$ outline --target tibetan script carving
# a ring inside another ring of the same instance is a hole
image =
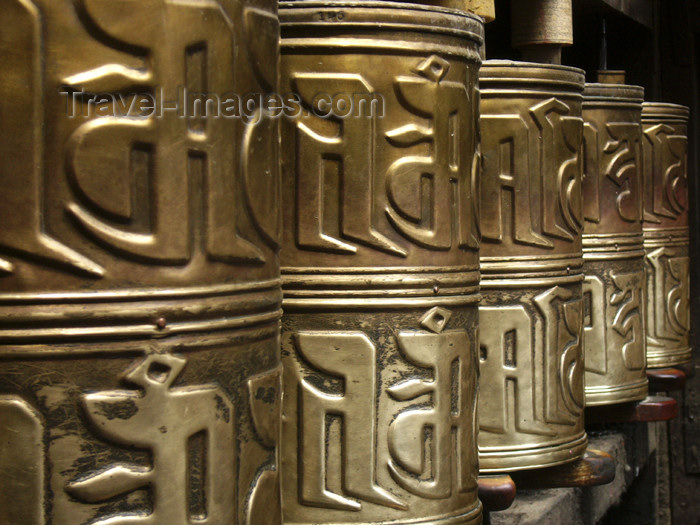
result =
[[[658,124],[644,129],[644,136],[648,146],[645,150],[645,210],[644,221],[652,224],[659,223],[663,218],[676,219],[687,210],[687,136],[679,135],[674,128],[666,124]]]
[[[0,85],[3,140],[0,153],[5,160],[0,170],[4,205],[0,213],[0,275],[38,278],[59,269],[64,273],[54,281],[60,287],[86,277],[104,279],[104,288],[121,282],[130,269],[152,264],[170,266],[218,266],[211,276],[233,271],[217,264],[250,266],[253,273],[271,259],[279,241],[279,182],[277,164],[277,122],[259,107],[250,119],[223,118],[211,105],[204,105],[209,117],[184,116],[191,98],[218,97],[276,87],[278,23],[274,10],[263,10],[265,2],[231,8],[226,2],[124,1],[118,7],[101,0],[86,0],[77,11],[66,2],[59,8],[45,0],[2,0],[0,7],[12,29],[0,44],[0,52],[7,61],[8,80]],[[38,277],[22,267],[26,263],[42,269]],[[249,32],[257,34],[252,44],[241,38]],[[92,48],[90,56],[74,50]],[[48,51],[60,59],[46,60]]]
[[[617,386],[622,386],[621,366],[630,371],[643,370],[645,363],[644,326],[642,315],[642,305],[644,273],[639,271],[634,272],[602,271],[603,278],[593,275],[587,276],[584,284],[585,320],[586,371],[593,374],[604,376],[609,372],[614,376]],[[596,267],[607,263],[595,263]],[[633,378],[638,381],[636,373]]]
[[[404,74],[395,74],[392,85],[383,86],[385,81],[368,74],[329,72],[290,72],[290,85],[299,95],[309,115],[296,120],[294,137],[295,247],[299,251],[352,255],[364,247],[383,252],[399,260],[409,258],[413,247],[449,252],[453,250],[476,250],[480,239],[478,213],[474,200],[477,184],[474,155],[464,144],[473,142],[474,103],[468,99],[471,86],[457,80],[455,64],[435,55],[413,62]],[[358,114],[342,120],[335,115],[318,116],[317,93],[354,93]]]
[[[428,126],[406,125],[388,131],[386,137],[391,144],[403,147],[424,143],[432,144],[432,155],[424,157],[405,157],[393,163],[387,174],[387,187],[391,206],[386,212],[391,222],[402,235],[423,247],[447,250],[453,246],[453,224],[457,227],[456,235],[460,247],[477,248],[479,243],[473,207],[473,187],[469,173],[472,167],[472,157],[464,158],[463,140],[470,131],[464,127],[470,120],[467,89],[463,83],[445,80],[451,64],[434,55],[419,63],[415,69],[416,76],[410,77],[398,76],[395,87],[402,104],[413,113],[429,117]],[[425,181],[430,183],[430,191],[424,191]]]
[[[248,384],[250,407],[257,434],[266,448],[277,449],[279,442],[280,423],[281,379],[281,366],[272,371],[260,374],[249,379]],[[259,472],[251,489],[246,525],[281,525],[280,484],[278,466],[269,464],[260,468]]]
[[[582,410],[582,355],[580,335],[581,301],[574,298],[570,289],[555,287],[538,295],[534,300],[541,316],[543,328],[540,334],[533,330],[533,319],[524,306],[518,305],[503,307],[481,306],[480,312],[481,375],[490,379],[479,386],[482,408],[479,418],[481,431],[495,433],[522,433],[546,436],[556,436],[556,425],[570,425],[575,423]],[[533,385],[543,377],[544,391],[538,391]],[[533,351],[533,345],[541,341],[541,352]]]
[[[612,325],[613,329],[623,338],[622,353],[624,365],[631,370],[638,370],[643,368],[645,364],[645,358],[643,350],[643,325],[641,317],[642,297],[641,279],[639,274],[612,274],[611,277],[615,287],[610,303],[617,308]]]
[[[675,256],[674,249],[658,248],[647,255],[648,268],[650,271],[648,288],[650,325],[648,334],[654,339],[678,341],[687,337],[689,326],[689,258],[685,256]]]
[[[550,237],[573,240],[582,227],[579,147],[582,131],[582,119],[573,115],[570,107],[562,101],[552,98],[529,107],[525,114],[482,115],[482,151],[488,152],[488,159],[484,161],[482,188],[482,202],[490,203],[482,209],[481,228],[484,239],[491,242],[503,242],[507,223],[512,225],[512,243],[549,248],[554,246]],[[531,155],[524,154],[533,148],[534,142],[537,146]],[[505,206],[502,199],[505,191],[507,196]],[[506,210],[510,210],[511,216],[506,215]]]
[[[640,233],[642,217],[642,177],[643,159],[641,114],[644,91],[641,87],[622,84],[594,84],[585,85],[583,106],[584,130],[584,161],[583,196],[585,221],[584,236],[594,234],[608,235],[612,233]]]
[[[194,475],[188,462],[187,448],[189,440],[200,432],[206,435],[206,451],[203,469],[207,474],[204,481],[207,518],[197,520],[204,524],[232,523],[236,520],[233,492],[224,480],[230,479],[235,469],[234,407],[223,392],[213,385],[198,387],[172,388],[172,384],[181,373],[186,363],[184,359],[170,355],[152,354],[124,375],[125,380],[143,389],[143,396],[136,390],[109,391],[87,394],[83,397],[88,417],[105,439],[118,444],[151,450],[153,460],[152,468],[136,465],[116,465],[84,478],[73,481],[65,488],[75,497],[86,502],[100,502],[148,486],[152,487],[154,500],[152,513],[139,517],[130,517],[131,523],[187,523],[196,518],[188,512],[189,479]],[[95,523],[113,523],[117,515]]]
[[[587,371],[603,375],[607,372],[608,348],[606,340],[606,301],[605,284],[600,277],[593,275],[586,275],[583,285],[584,325],[584,341],[586,349],[585,367]]]
[[[470,380],[470,363],[467,352],[471,345],[465,330],[442,331],[451,314],[446,309],[435,307],[423,317],[422,326],[435,333],[411,332],[400,332],[397,337],[399,346],[407,360],[422,368],[431,370],[432,380],[410,379],[389,387],[391,397],[400,401],[411,401],[427,394],[432,398],[432,408],[415,408],[402,411],[391,423],[388,436],[390,453],[394,459],[389,461],[389,467],[396,482],[407,490],[422,497],[437,499],[451,497],[454,486],[459,491],[473,490],[475,481],[471,471],[474,460],[469,443],[472,436],[470,421],[471,401],[476,394],[474,382]],[[424,436],[431,431],[431,447],[425,437],[417,440],[415,436]],[[429,449],[429,461],[424,460]],[[453,471],[458,478],[453,480]]]
[[[78,203],[69,204],[68,209],[92,236],[111,247],[134,256],[167,264],[183,264],[191,258],[189,181],[198,170],[206,179],[206,243],[208,256],[225,261],[260,261],[262,256],[253,244],[242,238],[237,231],[238,209],[241,203],[235,187],[230,181],[230,171],[240,166],[236,148],[218,148],[221,138],[235,136],[234,119],[218,118],[206,119],[204,129],[191,129],[192,121],[169,111],[158,118],[101,118],[86,123],[75,131],[68,145],[68,162],[73,183],[103,215],[129,218],[134,214],[148,220],[149,227],[146,233],[116,228]],[[105,91],[117,93],[133,84],[147,84],[154,90],[158,107],[178,99],[180,87],[190,81],[194,88],[204,86],[213,93],[224,93],[234,87],[234,70],[233,23],[218,2],[187,4],[159,0],[160,14],[148,31],[136,31],[123,19],[152,18],[153,6],[134,1],[128,10],[97,0],[86,1],[87,13],[93,23],[113,39],[149,50],[151,68],[145,72],[130,70],[119,64],[109,64],[65,78],[66,85],[92,92]],[[140,184],[136,177],[145,177],[150,183],[149,199],[144,210],[130,210],[132,196],[122,194],[123,205],[91,198],[88,184],[97,174],[110,174],[112,179],[129,174],[132,188]],[[210,63],[211,57],[227,67],[216,67]],[[179,39],[167,39],[168,34],[184,35]],[[105,153],[104,144],[112,145]]]
[[[288,495],[285,513],[289,518],[311,523],[328,511],[327,519],[362,523],[380,516],[402,519],[425,515],[427,502],[435,501],[428,511],[438,516],[446,509],[462,510],[463,502],[470,501],[476,491],[475,408],[476,391],[475,342],[463,327],[454,324],[456,311],[434,306],[419,319],[420,329],[399,328],[396,332],[383,328],[379,338],[363,331],[343,330],[298,330],[289,336],[289,346],[283,345],[283,356],[290,351],[285,367],[287,393],[283,421],[294,424],[294,431],[286,430],[286,468],[299,473],[292,477],[289,470],[282,473],[295,488],[283,485],[284,493]]]
[[[377,352],[375,344],[363,333],[300,331],[295,336],[298,355],[318,370],[342,382],[342,395],[318,388],[306,379],[299,379],[300,405],[300,497],[303,504],[326,508],[358,511],[363,501],[400,509],[406,509],[406,503],[375,483],[377,468],[388,468],[397,484],[406,490],[423,498],[438,499],[450,498],[454,490],[461,491],[473,490],[475,486],[471,466],[474,460],[469,445],[472,431],[468,416],[475,391],[470,369],[469,351],[471,344],[464,329],[442,331],[451,316],[449,311],[436,307],[425,315],[421,323],[429,332],[402,331],[397,334],[397,343],[406,359],[416,366],[430,370],[431,379],[409,379],[388,387],[388,394],[397,401],[406,402],[427,396],[432,400],[430,408],[408,409],[397,414],[387,429],[378,429],[373,422],[377,403]],[[361,501],[327,491],[329,470],[326,465],[327,418],[334,415],[342,418],[342,486],[346,495]],[[378,465],[375,439],[387,439],[391,458],[388,463]],[[352,458],[369,458],[366,463],[356,464]],[[423,440],[429,428],[432,446]]]
[[[641,219],[641,205],[640,182],[638,171],[638,161],[641,152],[640,135],[641,129],[638,123],[613,122],[606,125],[608,134],[610,138],[604,147],[604,152],[610,156],[609,162],[605,167],[605,174],[616,186],[624,188],[617,196],[616,201],[618,214],[623,221],[636,222]]]
[[[18,396],[6,395],[0,397],[0,471],[3,477],[3,489],[0,493],[0,524],[45,525],[44,501],[45,449],[43,442],[45,426],[39,413],[30,405]]]
[[[300,399],[300,496],[303,504],[345,510],[360,510],[362,504],[326,490],[328,470],[325,465],[326,447],[326,418],[333,413],[341,416],[343,428],[343,485],[348,495],[364,501],[401,508],[405,505],[394,496],[375,484],[376,474],[375,441],[377,437],[374,414],[376,403],[376,348],[364,333],[336,333],[300,332],[296,336],[299,355],[317,369],[343,380],[344,392],[341,396],[330,394],[316,388],[303,379],[300,383],[301,394]],[[349,465],[355,458],[367,458],[360,464]]]
[[[101,276],[105,271],[100,265],[75,251],[53,237],[47,232],[42,210],[43,195],[45,190],[42,184],[46,160],[44,156],[45,140],[43,126],[43,95],[45,78],[44,61],[42,57],[42,34],[45,29],[38,6],[29,0],[0,0],[0,9],[3,13],[8,30],[3,37],[0,50],[8,77],[17,80],[0,82],[0,109],[3,115],[0,123],[3,139],[0,145],[0,155],[4,159],[0,167],[0,182],[3,204],[0,208],[0,249],[3,253],[9,251],[22,257],[57,263],[64,267],[75,270],[82,275]],[[0,258],[0,274],[13,272],[14,266],[10,261]],[[26,50],[29,55],[16,52],[17,49]]]
[[[389,253],[405,255],[404,250],[377,230],[379,212],[373,197],[382,180],[376,169],[374,160],[376,144],[376,114],[372,110],[366,118],[349,118],[342,121],[331,121],[337,129],[329,136],[319,133],[303,120],[298,123],[297,217],[296,224],[298,244],[301,249],[355,253],[356,247],[323,231],[327,213],[323,198],[332,179],[326,173],[333,168],[338,170],[342,189],[342,208],[333,220],[338,223],[340,236]],[[300,73],[294,75],[294,85],[307,105],[311,105],[315,94],[320,91],[331,89],[343,93],[373,93],[374,88],[362,76],[355,74],[342,74]]]
[[[605,123],[604,132],[599,132],[594,122],[586,122],[584,130],[585,144],[585,163],[583,184],[585,216],[586,221],[593,223],[600,223],[602,219],[602,210],[607,202],[604,197],[610,196],[614,197],[614,206],[617,212],[618,220],[634,223],[641,221],[641,178],[639,173],[641,154],[641,127],[639,123],[616,122]],[[615,185],[609,189],[604,186],[606,180]]]

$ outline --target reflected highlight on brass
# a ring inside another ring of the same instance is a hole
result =
[[[0,522],[26,525],[127,523],[277,524],[281,522],[277,462],[280,398],[279,326],[281,299],[278,253],[279,218],[276,120],[186,119],[173,110],[141,118],[88,110],[96,92],[116,97],[127,107],[142,93],[154,95],[159,107],[176,102],[179,90],[246,93],[276,90],[279,29],[275,1],[212,2],[139,1],[0,0],[4,26],[0,46],[0,134],[0,224],[0,478]],[[77,112],[71,119],[65,89],[85,92],[75,100]]]
[[[281,90],[298,92],[309,115],[283,122],[282,145],[284,219],[282,256],[284,300],[282,351],[284,378],[282,477],[284,519],[286,524],[476,524],[481,522],[481,507],[477,499],[476,401],[479,244],[476,161],[478,100],[476,89],[483,26],[475,17],[446,9],[399,3],[292,3],[281,3],[282,43]],[[313,102],[318,94],[381,94],[381,111],[353,118],[313,116]]]
[[[642,400],[647,394],[644,301],[645,278],[642,227],[642,144],[641,113],[644,88],[619,84],[587,84],[584,93],[583,109],[585,158],[583,184],[584,224],[583,244],[584,260],[584,324],[586,405],[599,405]]]
[[[581,193],[582,161],[582,130],[581,107],[584,78],[581,69],[516,62],[488,61],[483,64],[480,76],[483,171],[481,190],[481,259],[483,300],[480,309],[480,335],[479,451],[481,472],[505,471],[550,466],[575,459],[584,453],[587,441],[583,423],[584,392],[581,229],[583,223]]]
[[[644,160],[643,192],[644,196],[644,245],[646,256],[647,286],[647,364],[649,368],[661,368],[688,363],[691,359],[691,349],[689,341],[690,320],[689,301],[690,286],[689,279],[689,234],[688,227],[687,132],[689,113],[688,107],[663,103],[644,103],[642,112]]]

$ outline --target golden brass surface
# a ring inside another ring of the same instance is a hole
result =
[[[689,304],[689,255],[687,159],[687,133],[689,110],[684,106],[662,103],[644,103],[642,112],[644,161],[643,187],[644,191],[644,246],[646,254],[647,288],[647,367],[652,368],[663,368],[691,362],[691,351],[689,340],[690,319]]]
[[[569,45],[573,43],[572,4],[572,0],[511,0],[511,17],[512,23],[511,42],[514,47],[520,47],[534,45]]]
[[[600,405],[642,400],[647,394],[644,300],[645,281],[642,224],[642,138],[641,115],[644,90],[640,87],[617,84],[586,84],[583,105],[584,131],[584,172],[583,183],[584,223],[583,242],[584,264],[584,325],[586,405]]]
[[[486,23],[495,20],[495,0],[430,0],[425,2],[420,2],[429,5],[435,5],[447,8],[455,9],[475,14],[482,17]]]
[[[481,188],[481,261],[483,298],[480,309],[480,335],[479,453],[481,472],[506,471],[544,467],[570,461],[582,455],[588,442],[583,423],[584,389],[582,286],[582,130],[581,110],[584,73],[577,68],[516,62],[486,61],[480,75],[483,172]]]
[[[465,10],[481,16],[487,23],[496,19],[495,4],[495,0],[466,0]]]
[[[284,375],[282,482],[284,519],[286,524],[480,524],[482,510],[477,498],[476,409],[478,293],[477,133],[478,101],[476,89],[483,25],[476,17],[441,8],[390,2],[289,3],[279,4],[282,29],[281,90],[298,92],[309,115],[282,122],[282,171],[284,208],[282,257],[284,301],[282,352]],[[317,94],[378,94],[383,101],[380,111],[353,118],[314,116],[312,103]]]
[[[277,124],[273,119],[187,119],[171,108],[180,90],[247,93],[276,90],[279,28],[276,2],[266,0],[190,2],[163,0],[0,0],[3,27],[0,31],[0,135],[0,224],[0,523],[20,525],[145,524],[280,524],[281,516],[276,450],[279,437],[280,390],[279,327],[281,299],[278,251],[278,211]],[[155,110],[145,109],[138,98],[154,101]]]
[[[601,84],[625,84],[626,71],[622,70],[597,70],[597,82]]]

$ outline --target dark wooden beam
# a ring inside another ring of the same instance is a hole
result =
[[[653,0],[600,0],[604,3],[626,16],[651,29],[653,28]]]

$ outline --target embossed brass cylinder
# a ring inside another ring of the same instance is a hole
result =
[[[282,34],[281,89],[299,94],[305,113],[282,123],[283,243],[281,251],[284,300],[282,347],[284,390],[282,434],[282,492],[284,521],[288,524],[477,524],[482,520],[477,494],[476,404],[478,299],[478,210],[475,200],[478,99],[476,91],[483,26],[476,17],[448,9],[392,2],[280,3]],[[315,115],[315,102],[324,99],[331,105],[349,95],[377,102],[362,113]]]
[[[644,88],[619,84],[586,84],[583,105],[584,133],[584,159],[583,196],[584,222],[583,243],[584,265],[584,325],[586,405],[601,405],[641,400],[647,396],[645,327],[644,316],[644,291],[646,286],[642,226],[642,143],[641,114]]]
[[[583,423],[584,383],[582,304],[582,202],[581,198],[582,158],[582,112],[583,71],[569,67],[505,61],[486,61],[480,73],[482,178],[481,189],[481,262],[483,299],[480,308],[479,460],[482,472],[507,471],[544,467],[567,462],[582,455],[588,442]]]
[[[0,0],[4,28],[0,40],[0,134],[0,224],[0,523],[62,525],[121,523],[279,524],[281,520],[277,455],[281,395],[279,345],[280,306],[277,121],[263,116],[258,106],[251,119],[186,117],[182,89],[216,96],[276,91],[279,29],[276,1],[234,2],[100,1],[36,0]]]
[[[646,255],[647,287],[647,367],[652,368],[672,367],[690,362],[692,355],[689,339],[690,320],[689,303],[689,241],[688,218],[687,151],[688,144],[687,135],[689,112],[688,107],[666,103],[644,103],[642,111],[644,166],[643,188],[644,210],[644,247]]]

